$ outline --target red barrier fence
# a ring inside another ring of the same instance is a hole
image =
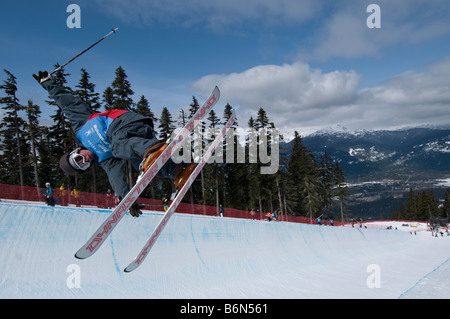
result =
[[[58,200],[57,206],[67,206],[109,208],[113,208],[117,205],[118,201],[117,197],[113,195],[80,192],[73,190],[61,190],[58,188],[53,188],[54,195]],[[40,193],[40,188],[34,187],[0,184],[0,198],[4,199],[29,201],[46,203],[45,196]],[[181,213],[212,216],[218,216],[218,208],[214,206],[210,206],[185,203],[181,203],[176,210],[177,213]],[[258,220],[267,220],[266,214],[269,212],[251,212],[225,207],[223,215],[225,217]],[[307,217],[278,214],[276,220],[299,223],[316,224],[316,221]],[[139,198],[137,202],[150,205],[144,209],[156,211],[164,211],[161,200],[143,198]],[[335,221],[334,226],[341,226],[345,223]]]

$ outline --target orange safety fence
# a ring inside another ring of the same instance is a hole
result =
[[[62,206],[93,207],[113,209],[118,203],[117,197],[113,195],[83,192],[68,189],[62,190],[56,187],[53,188],[54,196],[59,200],[55,205]],[[45,196],[40,193],[41,188],[35,187],[0,184],[0,199],[17,200],[36,202],[46,202]],[[186,203],[182,203],[176,208],[176,213],[192,214],[210,216],[219,216],[218,211],[218,207],[203,205]],[[224,207],[223,217],[227,217],[254,220],[268,220],[267,212],[261,212],[247,211]],[[278,214],[276,218],[277,221],[312,224],[317,224],[316,220],[307,217]],[[142,198],[138,198],[139,203],[149,205],[143,210],[165,211],[161,200]],[[341,226],[349,223],[334,221],[334,226]],[[330,225],[330,221],[326,222]]]

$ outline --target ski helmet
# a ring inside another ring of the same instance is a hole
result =
[[[85,157],[79,153],[82,148],[78,148],[70,152],[65,153],[60,159],[59,163],[62,170],[68,175],[75,175],[83,173],[90,167],[91,163],[87,161]]]

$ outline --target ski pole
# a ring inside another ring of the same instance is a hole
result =
[[[97,41],[84,50],[68,61],[64,64],[60,66],[53,71],[49,74],[50,76],[59,71],[59,70],[67,65],[86,52],[99,43],[109,36],[113,33],[117,33],[116,32],[118,29],[118,27],[117,27]]]

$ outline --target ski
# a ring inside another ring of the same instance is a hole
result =
[[[234,110],[232,115],[220,133],[210,145],[197,165],[182,188],[176,193],[172,203],[171,204],[156,227],[149,239],[135,259],[124,270],[124,272],[131,272],[140,266],[149,253],[154,244],[178,206],[195,179],[211,156],[235,120]]]
[[[133,204],[155,176],[186,138],[190,137],[190,133],[215,104],[219,100],[220,92],[217,85],[211,94],[179,133],[172,139],[167,141],[169,144],[153,164],[148,168],[146,172],[142,174],[138,177],[137,181],[133,187],[108,217],[85,244],[76,252],[75,257],[79,259],[84,259],[90,257],[97,251]]]

